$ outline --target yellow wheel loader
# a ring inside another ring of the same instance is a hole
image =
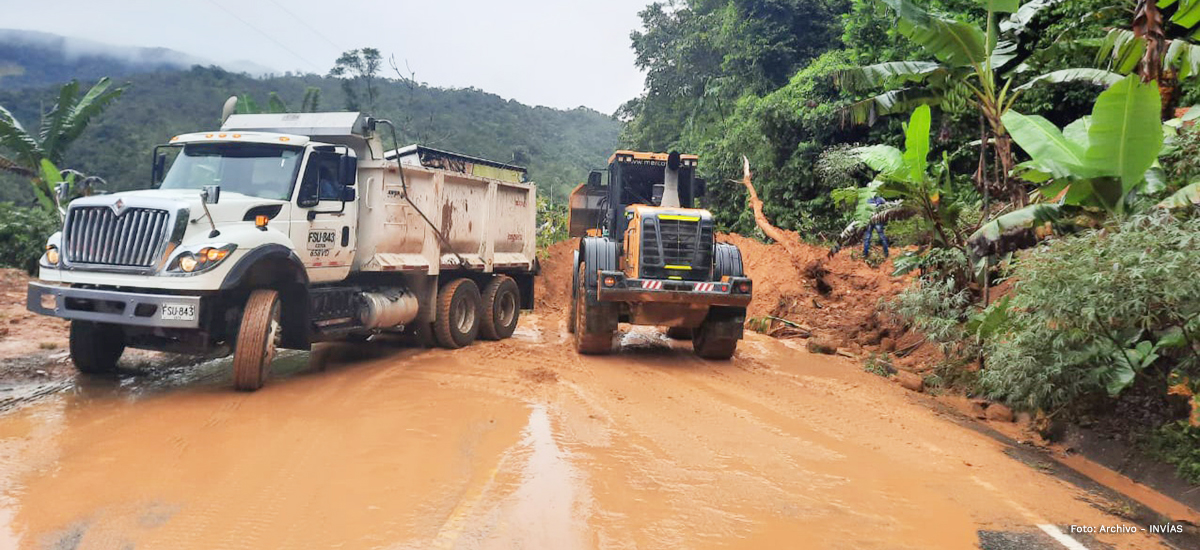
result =
[[[618,323],[665,326],[669,337],[692,340],[696,354],[706,359],[730,359],[743,333],[746,311],[752,295],[752,280],[744,275],[740,250],[732,244],[715,242],[713,217],[709,211],[692,207],[705,191],[705,182],[695,177],[697,156],[676,153],[649,153],[620,150],[610,158],[607,173],[595,171],[570,194],[570,236],[582,238],[575,254],[568,328],[573,333],[576,350],[584,354],[612,353]]]

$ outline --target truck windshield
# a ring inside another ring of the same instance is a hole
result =
[[[211,185],[220,185],[222,192],[232,192],[267,199],[290,200],[303,151],[300,147],[247,143],[203,143],[186,145],[175,160],[161,185],[161,189],[197,189]]]

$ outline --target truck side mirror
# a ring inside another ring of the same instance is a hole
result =
[[[164,153],[156,153],[152,163],[152,186],[156,186],[161,183],[164,177],[166,160],[168,156]]]
[[[587,185],[589,187],[596,188],[601,186],[602,182],[602,173],[599,171],[591,171],[588,176]]]
[[[220,186],[214,185],[210,185],[206,186],[203,186],[200,195],[205,205],[214,204],[218,204],[220,195]]]
[[[702,178],[696,178],[694,181],[694,198],[700,198],[706,196],[706,180]]]
[[[345,186],[355,186],[357,169],[357,158],[346,155],[339,158],[338,174],[339,183]]]

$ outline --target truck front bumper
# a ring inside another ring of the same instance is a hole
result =
[[[27,292],[27,310],[38,314],[68,319],[127,325],[170,328],[198,328],[200,324],[200,312],[201,298],[197,296],[164,295],[90,289],[35,283],[30,283]]]
[[[622,271],[600,271],[597,283],[599,302],[651,302],[714,306],[746,307],[750,302],[752,294],[752,280],[746,277],[725,277],[722,281],[703,282],[672,280],[627,278]]]

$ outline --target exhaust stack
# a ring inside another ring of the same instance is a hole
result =
[[[672,207],[676,208],[680,207],[680,201],[678,189],[679,179],[679,169],[681,165],[680,153],[676,152],[671,152],[668,156],[667,165],[664,171],[664,188],[660,206],[665,207]]]

